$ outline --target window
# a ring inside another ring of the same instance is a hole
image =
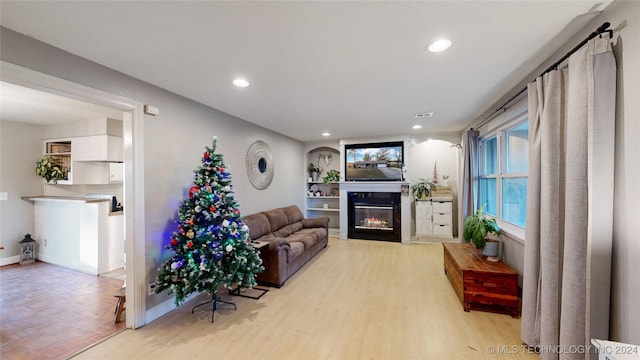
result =
[[[526,219],[526,201],[528,173],[528,120],[524,117],[511,122],[489,134],[485,134],[480,142],[479,151],[480,170],[479,187],[479,204],[485,206],[484,212],[494,217],[499,221],[514,225],[520,228],[524,228]]]

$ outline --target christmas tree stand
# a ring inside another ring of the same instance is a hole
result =
[[[212,308],[211,323],[215,322],[214,321],[214,314],[217,308],[219,302],[221,303],[228,304],[233,306],[234,310],[237,310],[237,307],[235,303],[230,302],[222,300],[215,294],[212,295],[212,300],[207,301],[203,303],[197,305],[192,308],[192,314],[193,314],[196,308],[212,303]]]

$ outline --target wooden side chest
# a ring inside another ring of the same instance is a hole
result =
[[[465,311],[476,310],[493,311],[507,313],[514,317],[519,317],[519,308],[517,278],[517,272],[502,261],[490,262],[473,245],[465,243],[443,243],[444,251],[444,270],[455,291],[462,302]]]

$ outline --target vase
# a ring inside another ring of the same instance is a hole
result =
[[[482,255],[489,257],[497,257],[499,254],[500,247],[500,243],[499,241],[495,241],[487,240],[483,249],[482,250]]]
[[[320,172],[313,172],[311,173],[312,179],[313,182],[317,182],[318,181],[319,173]]]

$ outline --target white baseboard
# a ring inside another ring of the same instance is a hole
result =
[[[3,266],[12,264],[19,263],[20,259],[20,257],[21,256],[17,255],[15,256],[0,258],[0,266]]]
[[[145,323],[148,324],[164,315],[173,310],[176,309],[175,300],[175,296],[172,296],[171,298],[151,308],[146,311]],[[200,293],[193,293],[185,299],[185,303],[200,295]]]

